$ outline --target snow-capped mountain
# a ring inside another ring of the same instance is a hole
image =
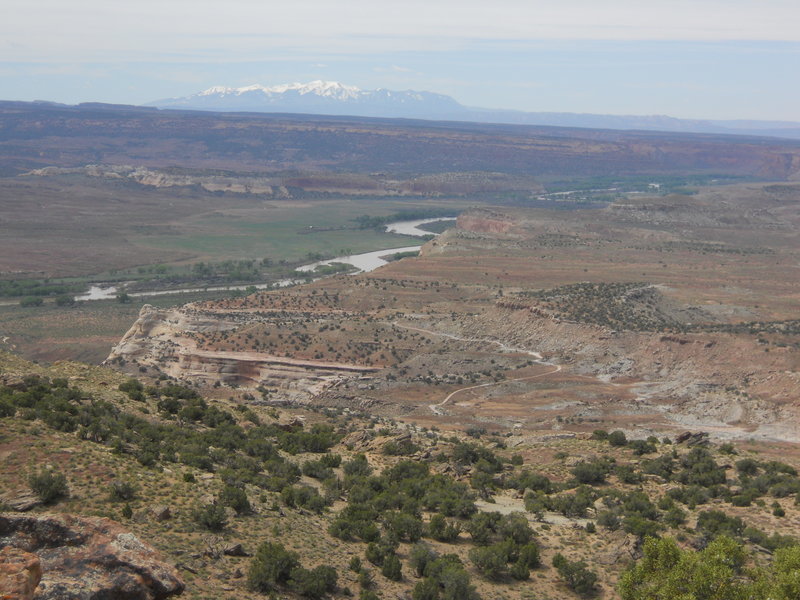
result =
[[[662,115],[645,116],[536,112],[466,107],[449,96],[423,91],[395,91],[384,89],[364,90],[337,82],[316,80],[308,83],[294,83],[271,86],[253,85],[236,88],[216,86],[190,96],[160,100],[146,104],[159,108],[215,111],[289,113],[463,121],[600,129],[638,130],[771,136],[800,139],[800,123],[764,121],[725,121],[680,119]]]
[[[389,117],[432,118],[459,118],[466,109],[449,96],[421,91],[393,91],[384,89],[364,90],[337,82],[316,80],[308,83],[295,83],[272,86],[253,85],[236,88],[216,86],[189,96],[155,101],[147,105],[162,108],[226,111],[279,112]]]

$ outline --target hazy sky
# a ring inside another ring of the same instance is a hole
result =
[[[800,121],[800,2],[796,0],[348,0],[190,0],[3,0],[0,27],[0,99],[136,103],[193,93],[214,85],[236,86],[322,79],[335,80],[365,88],[418,89],[450,94],[465,105],[535,111],[557,111],[620,114],[667,114],[678,117],[780,119]]]

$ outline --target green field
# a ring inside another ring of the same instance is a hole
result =
[[[416,244],[421,239],[386,233],[376,229],[358,229],[357,217],[386,217],[400,211],[438,209],[455,215],[473,203],[468,200],[366,198],[362,197],[327,199],[272,199],[254,195],[219,195],[191,189],[154,189],[77,176],[36,179],[13,178],[0,181],[0,192],[17,201],[8,203],[7,218],[19,226],[5,229],[0,236],[0,276],[8,283],[0,303],[0,349],[10,349],[34,360],[76,359],[99,363],[134,321],[144,301],[160,306],[179,305],[189,301],[231,295],[224,292],[161,296],[150,299],[134,298],[130,305],[111,301],[94,301],[71,307],[56,307],[53,297],[87,289],[90,283],[136,283],[128,291],[263,283],[290,276],[297,265],[324,258]],[[13,281],[37,281],[42,285],[65,284],[48,295],[46,288],[25,287],[21,296],[14,296]],[[44,297],[43,306],[22,307],[18,304],[26,296]],[[242,274],[225,262],[251,261]]]
[[[128,235],[127,240],[139,247],[171,252],[182,256],[191,255],[194,260],[218,260],[253,258],[269,258],[275,261],[295,262],[304,260],[310,254],[321,254],[327,257],[408,245],[419,238],[386,233],[375,229],[355,229],[354,218],[364,215],[380,216],[411,208],[451,207],[454,214],[468,206],[466,201],[437,202],[368,200],[343,199],[334,201],[301,201],[251,209],[237,209],[215,212],[185,219],[176,232],[153,235]]]

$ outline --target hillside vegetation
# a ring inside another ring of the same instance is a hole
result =
[[[712,598],[793,598],[799,550],[795,536],[785,534],[800,518],[800,482],[795,465],[773,458],[776,451],[765,445],[711,445],[703,435],[685,436],[685,441],[653,438],[629,440],[620,432],[599,431],[574,439],[525,442],[472,430],[468,432],[424,430],[350,411],[276,409],[256,400],[242,404],[208,397],[165,378],[141,381],[103,370],[64,363],[47,369],[5,356],[0,394],[0,450],[3,454],[2,492],[7,504],[28,488],[40,497],[41,509],[109,516],[126,524],[175,562],[187,580],[190,597],[259,597],[277,592],[307,598],[337,597],[388,598],[404,591],[416,600],[443,598],[570,598],[583,595],[630,599],[713,588]],[[238,542],[250,556],[228,556],[224,550]],[[156,517],[159,506],[169,506],[168,515]]]

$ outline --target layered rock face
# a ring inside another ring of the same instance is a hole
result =
[[[112,364],[121,360],[154,367],[172,376],[210,384],[218,382],[228,385],[243,385],[253,387],[263,384],[282,388],[291,400],[302,401],[341,378],[376,371],[376,367],[333,361],[317,360],[277,356],[262,352],[244,351],[205,350],[197,347],[193,334],[232,331],[243,325],[269,320],[251,312],[201,310],[193,305],[163,310],[144,304],[138,319],[112,351],[105,362]]]
[[[118,524],[106,518],[78,517],[66,514],[23,515],[14,513],[0,514],[0,571],[3,581],[0,585],[0,598],[34,598],[38,600],[97,600],[104,599],[137,600],[160,600],[181,593],[185,586],[174,568],[163,562],[155,550]]]

